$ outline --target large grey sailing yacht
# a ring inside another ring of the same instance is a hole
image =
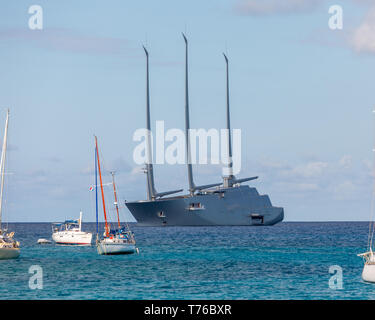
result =
[[[158,193],[155,188],[154,181],[152,159],[146,163],[147,185],[147,200],[143,200],[131,202],[126,202],[126,205],[137,221],[139,226],[238,226],[243,225],[247,226],[272,225],[282,221],[284,216],[283,208],[273,206],[268,196],[259,194],[256,188],[241,184],[259,177],[254,177],[238,179],[233,175],[229,104],[229,80],[228,57],[224,54],[226,66],[227,101],[226,105],[227,128],[228,132],[227,137],[228,155],[229,161],[228,170],[229,174],[223,178],[223,182],[199,186],[194,183],[191,160],[189,132],[190,128],[189,113],[188,68],[188,40],[183,33],[185,44],[185,126],[186,151],[189,187],[189,194],[173,196],[169,195],[181,192],[182,189]],[[149,72],[149,52],[144,48],[146,56],[146,119],[148,134],[151,130],[150,119]],[[146,140],[149,155],[151,155],[151,138],[149,133]]]

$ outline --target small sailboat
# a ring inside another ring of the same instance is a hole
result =
[[[67,220],[62,223],[52,223],[52,238],[56,244],[63,245],[88,246],[90,246],[92,241],[92,233],[82,231],[82,210],[80,213],[80,218],[77,220]]]
[[[371,216],[369,224],[368,243],[368,251],[364,253],[358,254],[358,256],[362,257],[364,261],[364,265],[362,273],[362,279],[367,282],[375,283],[375,256],[373,250],[373,239],[375,228],[375,222],[373,218],[374,211],[375,197],[375,177],[374,182],[373,189],[371,207]],[[373,173],[375,174],[375,157],[374,160],[374,169]],[[372,150],[375,151],[375,148]],[[375,113],[375,109],[373,112]]]
[[[4,189],[5,167],[6,156],[7,144],[8,126],[9,120],[9,109],[7,112],[3,142],[0,166],[1,176],[0,202],[0,259],[12,259],[17,258],[20,254],[20,243],[14,239],[14,232],[8,233],[8,230],[2,228],[2,217],[3,199]]]
[[[127,224],[125,226],[121,226],[119,214],[119,210],[114,176],[114,172],[112,172],[112,182],[115,202],[114,203],[117,215],[117,227],[112,229],[110,228],[110,224],[108,221],[104,196],[103,185],[101,171],[97,139],[95,135],[95,169],[96,211],[97,233],[96,245],[98,254],[103,255],[109,255],[130,254],[138,252],[135,241],[134,235]],[[99,172],[100,184],[105,225],[105,230],[103,236],[103,238],[99,239],[98,214],[98,195],[97,188],[98,184],[97,178]]]
[[[363,257],[364,261],[364,267],[362,273],[362,279],[367,282],[370,282],[375,283],[375,257],[371,247],[369,250],[370,251],[357,255]]]
[[[368,251],[364,253],[358,254],[358,256],[362,257],[364,261],[364,265],[362,273],[362,279],[366,282],[368,282],[375,283],[375,257],[374,253],[372,249],[373,245],[374,223],[375,222],[370,221],[369,231],[368,246]]]

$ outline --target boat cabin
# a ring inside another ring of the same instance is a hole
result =
[[[80,227],[79,222],[78,220],[67,220],[63,223],[53,223],[52,226],[52,230],[53,232],[70,231],[80,231]]]

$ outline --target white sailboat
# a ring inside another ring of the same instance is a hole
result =
[[[370,282],[375,283],[375,257],[371,247],[369,251],[358,255],[364,258],[364,267],[362,273],[362,279],[367,282]]]
[[[375,197],[375,176],[374,178],[374,182],[372,195],[371,210],[371,216],[369,225],[368,242],[368,251],[364,253],[358,254],[358,256],[362,257],[364,261],[364,265],[362,273],[362,279],[367,282],[375,283],[375,256],[373,250],[373,239],[375,228],[375,222],[373,218],[374,211]],[[373,174],[375,174],[375,157],[373,162]],[[373,150],[375,152],[375,146]],[[372,112],[375,113],[375,110]]]
[[[117,227],[111,230],[108,220],[105,203],[99,156],[97,140],[95,136],[95,177],[96,199],[96,211],[97,233],[96,245],[98,254],[103,255],[109,255],[130,254],[138,252],[133,234],[130,230],[128,224],[124,227],[120,225],[119,211],[114,177],[114,173],[112,171],[112,180],[115,202],[114,202],[117,214]],[[105,231],[102,239],[99,239],[98,230],[98,206],[97,185],[97,171],[99,171],[100,184],[101,190],[103,211],[105,222]]]
[[[7,113],[5,127],[5,131],[3,140],[3,144],[0,164],[1,178],[0,201],[0,259],[12,259],[17,258],[20,254],[20,243],[13,238],[14,232],[8,233],[8,230],[2,228],[2,215],[3,203],[4,189],[5,167],[7,144],[8,127],[9,119],[9,110],[8,108]]]
[[[80,213],[80,218],[77,220],[68,220],[63,223],[54,223],[52,226],[52,238],[57,244],[64,245],[87,246],[91,246],[92,237],[92,233],[82,231],[82,210]]]

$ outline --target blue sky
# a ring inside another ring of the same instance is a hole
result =
[[[242,173],[238,176],[259,175],[260,179],[251,183],[261,193],[269,194],[274,205],[285,207],[286,221],[368,220],[370,215],[372,151],[375,118],[371,112],[374,104],[375,38],[375,6],[368,0],[327,0],[283,0],[181,1],[20,1],[2,0],[1,5],[0,34],[0,50],[1,124],[5,119],[6,107],[11,109],[8,167],[6,217],[9,221],[56,221],[77,216],[82,208],[85,221],[94,221],[93,194],[88,191],[93,181],[93,134],[97,134],[105,170],[117,170],[117,183],[121,199],[135,200],[146,198],[145,178],[131,158],[136,143],[132,141],[133,132],[145,124],[145,61],[141,44],[147,44],[150,54],[152,120],[165,120],[167,128],[184,128],[184,44],[180,31],[186,32],[189,37],[191,126],[197,128],[223,128],[225,124],[225,66],[222,52],[227,51],[230,59],[232,127],[242,129]],[[188,188],[185,166],[159,166],[155,167],[157,190]],[[195,168],[196,183],[211,183],[221,180],[221,168],[217,166]],[[328,7],[334,4],[342,5],[344,12],[344,30],[329,30],[328,25]],[[35,3],[43,7],[43,30],[29,30],[28,25],[28,8]],[[107,192],[108,202],[112,201],[110,188]],[[111,181],[108,173],[103,180]],[[124,209],[124,217],[131,215]]]

